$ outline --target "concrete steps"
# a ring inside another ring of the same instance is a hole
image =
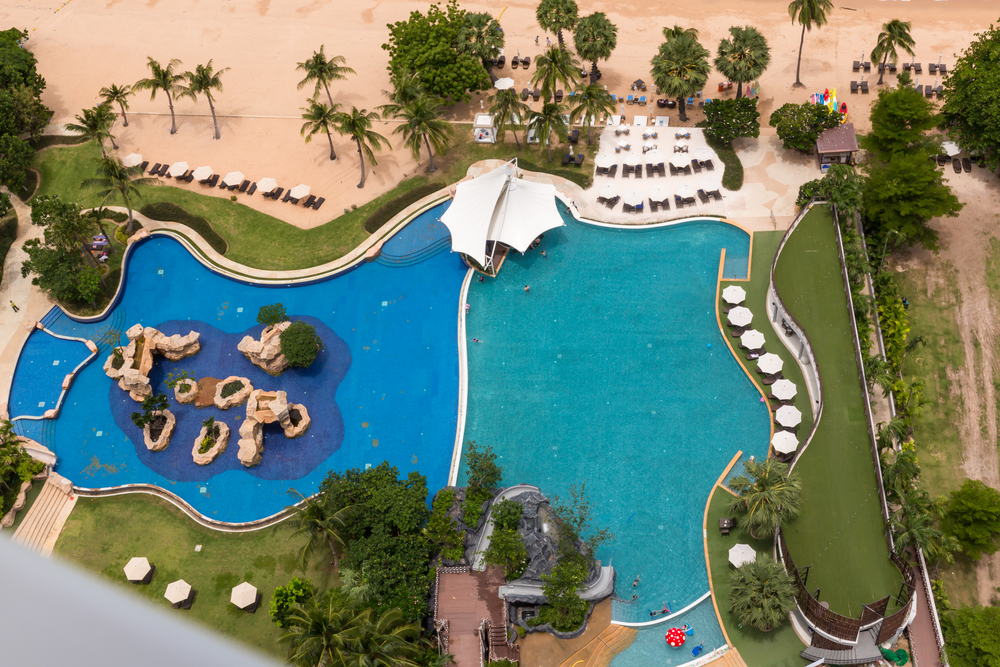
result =
[[[41,491],[12,537],[12,541],[20,544],[27,549],[45,556],[50,556],[60,532],[76,501],[72,493],[72,486],[66,479],[52,472],[45,483]]]
[[[413,252],[402,255],[390,255],[383,251],[375,261],[386,266],[400,267],[412,265],[421,262],[442,252],[451,246],[451,236],[446,236],[429,245]]]
[[[584,660],[583,667],[608,667],[615,656],[626,649],[634,640],[637,634],[635,629],[612,624],[586,645],[563,662],[560,667],[571,667]]]

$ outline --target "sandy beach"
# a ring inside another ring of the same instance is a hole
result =
[[[122,157],[136,151],[152,162],[186,161],[193,167],[208,164],[219,174],[238,169],[254,180],[271,175],[285,188],[304,183],[328,200],[320,212],[253,197],[240,197],[248,205],[304,228],[325,223],[353,204],[361,204],[392,188],[399,180],[426,167],[426,154],[419,165],[392,132],[396,122],[379,123],[375,130],[392,139],[395,150],[382,153],[363,190],[356,188],[360,176],[357,151],[342,137],[333,138],[339,159],[331,163],[325,136],[306,144],[300,135],[300,110],[313,90],[296,88],[301,76],[294,67],[325,43],[327,55],[342,54],[358,74],[331,87],[336,103],[370,109],[385,102],[381,91],[388,88],[387,55],[381,48],[388,35],[387,23],[404,19],[412,9],[426,10],[424,3],[323,0],[281,2],[274,0],[170,3],[153,0],[140,4],[111,0],[71,0],[66,3],[24,0],[0,5],[1,23],[27,29],[40,71],[49,84],[42,98],[54,111],[50,133],[96,102],[101,86],[130,83],[147,76],[146,58],[183,60],[182,71],[212,59],[216,68],[229,67],[216,104],[222,138],[214,141],[207,101],[177,100],[178,133],[170,136],[167,104],[161,93],[153,102],[145,92],[132,97],[129,127],[114,126]],[[754,24],[769,38],[773,62],[759,82],[762,126],[772,110],[787,102],[803,102],[809,93],[835,87],[859,132],[867,129],[868,106],[875,97],[877,72],[866,77],[872,84],[872,95],[850,95],[851,62],[869,54],[882,22],[895,18],[912,21],[917,63],[953,62],[972,37],[1000,16],[1000,10],[992,0],[918,0],[908,1],[850,0],[849,6],[837,5],[827,25],[806,35],[801,78],[807,88],[793,88],[801,27],[790,21],[785,0],[704,0],[688,8],[580,1],[580,15],[602,10],[619,26],[618,47],[608,62],[601,64],[604,84],[615,94],[628,95],[630,81],[649,78],[649,61],[662,41],[661,27],[676,24],[698,28],[702,44],[713,53],[731,25]],[[506,34],[506,54],[538,55],[547,38],[534,21],[535,2],[508,4],[500,20]],[[448,117],[455,122],[469,122],[480,106],[478,96],[471,103],[455,105]],[[514,77],[517,89],[524,87],[531,73],[506,67],[497,74]],[[736,92],[714,93],[721,76],[713,71],[704,97],[734,96]],[[465,1],[463,9],[499,13],[503,6]],[[647,108],[626,106],[625,115],[657,115]],[[227,198],[231,193],[192,184],[184,186]],[[701,113],[693,111],[687,125],[699,121]],[[677,111],[672,111],[670,125],[678,125]],[[935,83],[925,72],[920,83]]]

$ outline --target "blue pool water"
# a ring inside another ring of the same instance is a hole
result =
[[[569,487],[586,482],[597,525],[611,528],[617,539],[597,554],[617,570],[616,594],[625,601],[638,594],[636,603],[614,602],[613,617],[619,621],[650,621],[648,610],[666,604],[678,611],[709,591],[702,536],[703,511],[710,489],[737,451],[766,456],[770,417],[758,393],[727,349],[718,327],[714,307],[721,249],[727,250],[726,276],[746,276],[749,235],[732,226],[710,220],[646,230],[618,230],[582,224],[564,213],[568,226],[547,232],[541,246],[548,258],[535,251],[507,258],[497,279],[472,283],[468,297],[469,392],[465,439],[494,446],[504,471],[504,484],[535,483],[549,495],[567,496]]]
[[[78,323],[56,310],[43,320],[56,333],[100,341],[111,330],[123,332],[136,322],[172,333],[201,332],[202,352],[178,363],[159,358],[151,378],[155,389],[171,396],[171,408],[178,416],[178,429],[165,452],[149,454],[129,416],[138,407],[102,371],[110,347],[100,342],[101,354],[77,376],[57,420],[17,422],[18,431],[42,441],[58,455],[57,471],[80,486],[99,487],[151,482],[178,494],[207,516],[234,523],[274,514],[288,504],[290,486],[306,494],[315,490],[327,471],[372,465],[388,459],[404,476],[414,469],[427,476],[431,490],[446,485],[455,436],[458,386],[457,317],[459,294],[466,269],[456,254],[442,253],[400,269],[371,262],[337,278],[302,286],[251,286],[211,273],[174,240],[157,236],[135,248],[128,262],[124,295],[108,317],[97,323]],[[238,463],[235,438],[216,462],[204,468],[191,463],[191,448],[201,421],[212,415],[238,430],[242,407],[224,411],[180,407],[163,384],[166,372],[185,368],[217,378],[238,375],[250,378],[255,387],[287,390],[289,401],[304,404],[315,422],[304,437],[289,441],[276,428],[265,431],[263,463],[249,470]],[[268,377],[234,348],[245,332],[257,336],[262,328],[255,321],[260,305],[281,301],[291,317],[315,323],[327,346],[315,366],[307,370],[291,369],[279,378]],[[33,333],[16,368],[10,401],[10,414],[36,414],[38,401],[57,397],[64,370],[54,376],[50,367],[55,354],[69,343]],[[40,396],[39,384],[55,387]]]
[[[55,408],[62,389],[62,383],[66,375],[72,373],[91,353],[83,342],[72,340],[63,340],[36,329],[29,336],[22,350],[17,367],[23,377],[31,377],[30,381],[22,383],[18,402],[10,404],[10,413],[11,417],[24,416],[40,416],[49,409]]]
[[[725,639],[717,619],[710,597],[690,610],[663,624],[639,629],[635,639],[628,649],[616,656],[611,663],[611,667],[649,667],[653,665],[678,665],[696,659],[691,650],[700,643],[704,643],[704,655],[724,645]],[[682,647],[673,648],[666,644],[665,637],[667,630],[672,627],[681,627],[686,624],[695,629],[693,635],[689,636]]]

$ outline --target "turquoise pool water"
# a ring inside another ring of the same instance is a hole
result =
[[[617,570],[615,620],[649,622],[649,609],[682,609],[709,590],[702,537],[703,509],[712,486],[737,451],[766,456],[770,419],[759,394],[728,351],[718,327],[714,307],[721,248],[726,248],[726,277],[746,277],[750,237],[738,228],[711,220],[654,229],[619,230],[578,223],[564,211],[568,226],[546,233],[540,249],[508,258],[497,279],[471,283],[468,299],[469,392],[465,439],[494,446],[504,470],[504,484],[533,483],[546,493],[566,496],[570,485],[586,484],[597,524],[612,529],[617,539],[597,554]],[[689,653],[657,655],[673,665],[692,659]],[[713,614],[706,616],[719,630]]]

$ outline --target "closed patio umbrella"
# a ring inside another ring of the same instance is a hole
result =
[[[756,553],[753,548],[746,544],[735,544],[729,551],[729,562],[736,568],[748,563],[754,562],[756,558]]]
[[[786,431],[778,431],[772,438],[771,444],[777,452],[784,454],[789,454],[795,452],[799,443],[796,437],[793,433]]]
[[[200,166],[194,170],[192,175],[194,180],[200,181],[205,180],[209,178],[213,175],[213,169],[209,166]]]
[[[796,385],[792,381],[785,379],[779,379],[771,387],[772,395],[781,400],[791,400],[797,393]]]
[[[179,161],[172,164],[168,171],[168,175],[173,178],[180,176],[186,173],[189,169],[188,163],[184,161]]]
[[[132,153],[122,159],[123,166],[128,167],[133,167],[141,164],[142,160],[142,154]]]
[[[756,330],[750,330],[741,335],[740,339],[742,344],[750,350],[757,350],[763,347],[765,342],[764,335],[760,332]]]
[[[600,196],[609,199],[611,199],[618,195],[618,186],[613,182],[611,183],[607,183],[603,185],[599,193]]]
[[[299,184],[290,190],[290,194],[292,198],[297,199],[301,199],[307,197],[309,194],[311,189],[310,186],[303,184]]]
[[[123,569],[125,573],[127,580],[131,582],[142,582],[152,569],[146,557],[133,557]]]
[[[741,327],[749,325],[752,320],[752,313],[747,307],[739,306],[732,309],[728,315],[727,319],[730,324]]]
[[[723,299],[728,303],[732,305],[736,305],[742,303],[746,297],[746,292],[742,287],[735,285],[730,285],[723,290],[722,295]]]
[[[783,364],[783,360],[777,355],[772,353],[768,353],[759,358],[758,363],[758,369],[768,375],[772,375],[782,370]]]
[[[226,174],[222,181],[227,187],[236,186],[240,185],[245,178],[243,173],[239,171],[234,171]]]
[[[191,591],[191,586],[183,580],[179,580],[168,584],[164,597],[173,604],[178,604],[184,602],[190,597]]]
[[[595,159],[595,165],[602,168],[609,168],[615,164],[617,160],[614,156],[609,154],[599,154]]]
[[[802,415],[800,411],[793,406],[781,406],[776,412],[775,420],[782,426],[790,428],[799,425],[802,420]]]
[[[257,598],[257,590],[254,586],[247,582],[243,582],[232,589],[231,596],[231,603],[241,609],[245,609],[255,603]]]

